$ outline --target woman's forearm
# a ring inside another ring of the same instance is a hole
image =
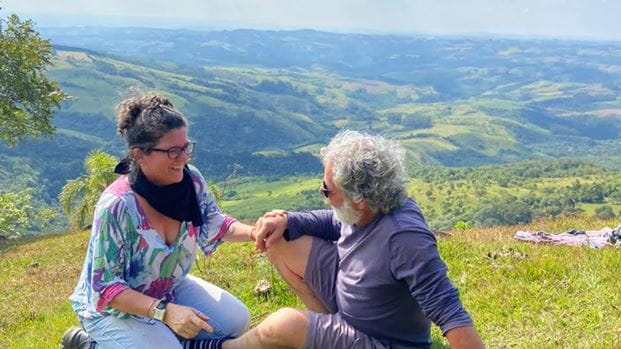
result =
[[[252,234],[253,226],[249,225],[236,221],[229,227],[229,229],[223,237],[222,240],[229,242],[244,242],[253,240]]]
[[[128,288],[117,295],[110,301],[109,306],[121,312],[152,318],[154,309],[157,304],[157,299],[146,295],[140,292]]]

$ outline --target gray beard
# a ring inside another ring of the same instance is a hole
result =
[[[362,214],[356,211],[352,206],[348,199],[344,199],[343,204],[339,208],[332,206],[333,213],[335,218],[340,222],[345,224],[352,225],[359,221],[362,215]]]

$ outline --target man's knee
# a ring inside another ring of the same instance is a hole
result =
[[[271,263],[279,269],[286,267],[299,276],[303,276],[307,265],[313,241],[310,236],[303,236],[295,240],[287,241],[283,238],[278,240],[267,249],[266,254]]]
[[[284,346],[299,348],[303,346],[306,338],[308,319],[301,311],[291,308],[282,308],[269,316],[257,326],[258,333],[260,341],[265,345]]]
[[[266,255],[271,262],[274,263],[281,260],[285,259],[289,255],[288,251],[291,247],[290,243],[283,238],[277,240],[268,247],[266,251]]]

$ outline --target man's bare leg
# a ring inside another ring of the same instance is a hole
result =
[[[290,287],[302,301],[306,305],[307,309],[317,313],[328,313],[328,311],[323,303],[315,294],[303,278],[306,269],[313,239],[309,236],[303,236],[291,241],[286,241],[283,237],[269,247],[266,254],[271,262],[276,268],[280,274]]]
[[[269,348],[278,349],[302,349],[305,344],[307,332],[308,320],[305,314],[298,310],[290,308],[283,308],[270,315],[258,325],[241,336],[235,339],[229,340],[223,343],[223,349],[245,349],[250,348],[265,349]]]

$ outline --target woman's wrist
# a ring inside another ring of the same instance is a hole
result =
[[[160,300],[155,298],[155,299],[152,300],[147,309],[147,317],[149,318],[153,318],[154,314],[155,307],[156,307]]]
[[[255,231],[254,227],[252,227],[249,232],[250,241],[256,241],[255,232]]]
[[[238,241],[246,241],[247,238],[250,242],[255,240],[255,231],[254,226],[239,222],[236,222],[237,226],[237,230],[240,238]]]

